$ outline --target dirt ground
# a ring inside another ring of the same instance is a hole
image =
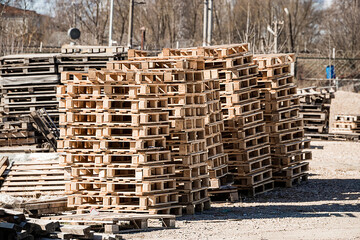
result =
[[[312,141],[313,159],[310,166],[310,180],[294,188],[284,189],[278,189],[253,198],[249,198],[237,203],[213,203],[211,210],[191,216],[184,216],[177,219],[175,229],[159,230],[138,233],[122,234],[123,239],[232,239],[360,239],[360,143],[354,142],[338,142]]]

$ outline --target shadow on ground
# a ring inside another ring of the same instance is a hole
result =
[[[254,198],[246,198],[242,199],[242,203],[254,203],[253,207],[240,203],[229,205],[223,204],[213,205],[211,209],[203,213],[192,216],[184,216],[177,219],[188,221],[211,220],[227,220],[240,221],[246,219],[281,218],[299,218],[322,217],[358,217],[351,213],[360,213],[360,205],[355,203],[346,203],[347,200],[360,200],[360,179],[311,179],[308,181],[292,188],[285,189],[278,189],[258,196]],[[316,204],[320,201],[332,201],[328,203]],[[258,207],[255,203],[259,203]]]
[[[254,198],[244,199],[245,202],[308,202],[315,201],[338,200],[355,200],[360,199],[360,179],[310,179],[310,180],[292,188],[288,188],[285,190],[282,188],[275,189],[275,190],[258,196]]]
[[[201,214],[190,216],[184,216],[176,219],[181,220],[193,221],[206,220],[233,220],[233,221],[249,219],[283,218],[303,218],[326,217],[359,217],[352,214],[355,212],[360,212],[359,204],[333,204],[311,205],[291,205],[291,206],[275,204],[271,204],[266,206],[255,206],[247,207],[243,206],[223,207],[212,207],[212,209]]]

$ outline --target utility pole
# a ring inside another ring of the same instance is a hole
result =
[[[129,5],[129,19],[128,36],[128,48],[131,49],[132,47],[132,43],[133,27],[133,16],[134,4],[134,0],[130,0]]]
[[[211,45],[212,37],[212,22],[213,6],[213,0],[208,0],[208,19],[207,36],[207,46],[210,46]]]
[[[290,42],[289,40],[288,44],[289,52],[294,52],[294,43],[292,29],[292,21],[290,12],[289,12],[288,8],[284,8],[284,10],[286,14],[288,17],[288,29]],[[306,42],[305,43],[306,45]]]
[[[141,32],[141,50],[144,50],[145,40],[146,28],[144,27],[142,27],[140,28]]]
[[[247,19],[246,30],[245,43],[248,43],[249,36],[249,32],[250,16],[250,2],[248,2],[247,11]]]
[[[275,31],[274,38],[274,53],[277,53],[278,51],[278,24],[277,19],[274,24],[275,29],[274,33]]]
[[[207,44],[208,24],[208,0],[204,0],[204,8],[203,25],[203,46],[206,46]]]
[[[111,46],[112,46],[112,30],[113,26],[112,28],[113,22],[113,14],[114,0],[110,0],[110,13],[109,28],[109,36],[108,45]]]

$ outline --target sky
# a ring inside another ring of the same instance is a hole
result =
[[[50,14],[51,12],[51,7],[55,4],[56,0],[34,0],[34,5],[32,10],[34,10],[38,13],[43,14]],[[322,7],[326,8],[330,6],[333,1],[334,0],[314,0],[317,1],[321,4],[322,4]]]
[[[53,4],[57,1],[55,0],[34,0],[34,5],[32,10],[35,10],[37,13],[42,14],[49,14],[51,12],[52,2]]]

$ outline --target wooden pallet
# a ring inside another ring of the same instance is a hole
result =
[[[311,121],[326,121],[327,115],[327,113],[323,112],[300,112],[299,114],[300,118],[303,118],[304,120]]]
[[[262,93],[265,97],[265,101],[269,101],[278,100],[286,98],[295,98],[293,97],[300,98],[295,96],[297,92],[297,87],[295,86],[287,86],[289,87],[276,88],[276,89],[261,91]]]
[[[261,77],[267,79],[271,78],[280,77],[290,73],[290,66],[288,65],[283,65],[279,66],[265,69],[260,69],[259,71],[261,75]]]
[[[274,67],[282,66],[285,64],[291,63],[295,62],[295,54],[290,53],[285,53],[287,54],[265,54],[261,55],[261,54],[255,56],[255,61],[259,66],[260,69],[264,69]]]
[[[275,89],[283,87],[291,86],[295,83],[294,78],[294,76],[288,75],[289,76],[284,76],[271,79],[263,79],[261,78],[257,81],[259,85],[262,89],[267,89],[272,90],[270,89]]]
[[[0,159],[0,179],[1,185],[4,179],[5,172],[9,165],[9,161],[7,156],[2,156]]]
[[[242,187],[239,191],[240,197],[243,196],[248,196],[252,197],[265,193],[274,189],[274,181],[272,180],[267,180],[269,181],[262,182],[255,185],[246,187]]]
[[[296,140],[300,140],[304,138],[304,130],[302,129],[298,130],[294,130],[277,134],[276,133],[272,133],[270,139],[270,144],[280,144]]]
[[[58,66],[58,70],[60,73],[65,72],[87,72],[91,69],[94,69],[101,70],[101,69],[106,67],[106,62],[102,63],[98,63],[90,64],[92,63],[78,64],[68,64],[60,65]]]
[[[301,163],[284,168],[279,171],[274,171],[273,176],[274,179],[292,179],[301,175],[309,171],[309,162],[299,162]]]
[[[127,165],[113,164],[108,165],[104,166],[97,166],[88,164],[87,166],[72,166],[69,172],[73,179],[90,180],[99,181],[103,181],[106,179],[120,178],[133,181],[150,179],[151,178],[166,178],[175,175],[175,167],[173,164],[155,165],[143,166],[142,168],[132,167]]]
[[[71,210],[71,208],[67,206],[67,197],[60,197],[54,199],[54,198],[47,200],[31,200],[27,202],[20,205],[20,208],[26,213],[33,217],[38,217],[50,214],[58,214],[66,211]]]
[[[57,61],[58,61],[60,65],[64,65],[71,64],[75,65],[92,64],[96,64],[100,63],[101,65],[106,64],[106,62],[117,60],[123,60],[117,56],[112,55],[114,54],[101,53],[89,54],[90,53],[84,54],[85,53],[77,54],[73,54],[67,53],[65,54],[61,54],[57,56]]]
[[[298,185],[302,183],[303,182],[307,182],[309,174],[307,173],[303,173],[303,174],[296,176],[290,179],[276,179],[275,181],[275,185],[278,187],[285,187],[289,188],[295,186],[293,185]]]
[[[78,209],[86,210],[87,208],[89,212],[92,208],[102,210],[111,210],[121,212],[147,212],[153,214],[165,213],[170,211],[174,211],[177,206],[179,200],[179,196],[177,192],[173,191],[168,192],[158,193],[147,196],[123,195],[109,195],[85,194],[73,194],[68,196],[68,206],[76,207]]]
[[[244,44],[222,45],[218,45],[206,47],[188,48],[176,49],[164,48],[160,54],[159,53],[159,57],[167,58],[168,57],[190,57],[199,56],[207,58],[226,58],[238,56],[248,52],[248,44],[246,43]]]
[[[56,88],[57,86],[53,84],[37,84],[36,85],[32,85],[12,86],[1,86],[1,93],[5,96],[9,96],[9,97],[14,95],[19,96],[25,95],[40,94],[51,94],[56,93]]]
[[[65,173],[64,168],[60,166],[58,161],[30,161],[28,162],[15,162],[6,176],[0,192],[6,194],[13,196],[32,197],[37,197],[43,195],[63,195],[64,193],[66,180],[64,175]]]
[[[176,183],[175,179],[171,178],[165,178],[142,180],[130,180],[119,178],[113,178],[111,182],[110,180],[104,181],[99,181],[93,180],[93,181],[85,179],[73,180],[66,185],[66,194],[79,193],[86,193],[95,196],[97,192],[101,196],[109,195],[111,194],[116,196],[129,195],[146,195],[170,192],[176,190]]]
[[[228,154],[229,158],[229,162],[247,162],[262,158],[270,155],[270,146],[268,145],[264,145],[256,148],[252,149],[248,151],[244,151],[231,153]]]
[[[242,150],[250,150],[265,145],[269,143],[269,138],[268,134],[265,134],[257,136],[241,140],[239,139],[228,139],[224,138],[224,149],[226,153],[238,152]]]
[[[96,53],[96,54],[100,53],[115,54],[120,54],[125,52],[126,50],[124,47],[120,46],[93,46],[73,45],[63,45],[61,49],[61,53],[66,54],[80,53],[83,54],[91,54]]]
[[[228,170],[228,166],[227,164],[222,168],[221,168],[213,170],[209,170],[210,180],[209,190],[220,189],[225,188],[223,187],[231,186],[233,183],[233,177],[229,171]]]
[[[29,75],[35,75],[48,74],[52,74],[56,73],[57,70],[55,66],[53,65],[40,65],[38,66],[22,66],[4,67],[0,67],[1,75],[4,76],[10,76]]]
[[[0,67],[5,67],[24,66],[34,66],[48,65],[55,64],[55,58],[58,54],[25,54],[21,55],[12,55],[4,56],[0,58]]]
[[[294,118],[296,119],[292,119],[280,122],[270,122],[266,123],[266,126],[267,132],[272,133],[277,133],[286,132],[294,130],[302,129],[303,127],[303,119],[299,118]]]
[[[304,161],[308,161],[312,159],[312,152],[310,151],[300,151],[282,156],[273,156],[271,160],[272,162],[272,167],[276,169],[282,169],[282,168],[291,166],[295,164],[297,164]]]
[[[300,150],[306,149],[310,147],[310,141],[308,140],[294,140],[294,141],[287,143],[274,145],[274,146],[272,149],[272,154],[277,155],[275,156],[280,156],[288,154],[299,151]]]
[[[129,231],[150,230],[152,229],[151,225],[152,221],[150,220],[156,220],[160,221],[162,228],[171,228],[175,227],[175,215],[153,215],[145,214],[123,213],[113,213],[99,212],[96,214],[76,214],[64,215],[56,216],[44,217],[42,219],[59,221],[60,223],[67,224],[71,224],[88,225],[95,229],[99,227],[103,228],[105,233],[109,233],[114,234],[127,232]],[[122,223],[128,223],[125,225]]]
[[[277,122],[284,121],[297,118],[299,117],[299,108],[295,107],[284,110],[280,111],[279,111],[276,113],[268,114],[264,114],[265,121],[268,122]]]
[[[239,196],[237,188],[233,187],[229,187],[225,188],[212,190],[209,190],[209,195],[211,199],[212,202],[221,202],[225,201],[228,202],[238,202],[239,200]]]
[[[200,212],[200,213],[204,211],[209,210],[211,207],[211,203],[209,198],[204,198],[200,200],[187,205],[183,206],[183,213],[188,215],[192,215],[196,213],[196,212]]]
[[[254,186],[258,184],[259,183],[272,179],[272,170],[270,169],[266,169],[259,172],[251,173],[244,176],[235,175],[234,178],[234,186],[238,187],[243,188]]]
[[[102,153],[64,153],[60,154],[59,158],[62,165],[87,166],[99,166],[112,164],[129,166],[127,165],[147,165],[159,163],[159,164],[163,164],[171,161],[171,156],[170,151],[166,150],[164,151],[151,151],[135,153],[136,154],[129,153],[125,154],[119,153],[106,154]],[[198,156],[194,156],[194,159],[198,159],[195,157],[202,157],[205,162],[205,157],[200,154]]]
[[[234,174],[241,176],[245,176],[246,175],[264,170],[272,166],[272,160],[271,156],[267,156],[247,162],[231,161],[229,161],[229,171]]]
[[[242,68],[245,66],[254,64],[253,63],[253,56],[249,54],[245,54],[241,56],[236,56],[231,58],[219,59],[213,59],[205,61],[205,69],[231,69]]]

